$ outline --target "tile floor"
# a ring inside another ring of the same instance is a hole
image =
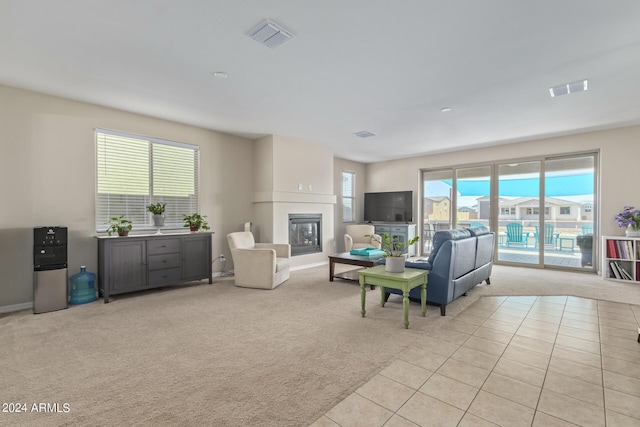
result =
[[[391,364],[313,423],[312,427],[339,426],[343,427],[456,426],[640,426],[640,345],[637,341],[640,316],[640,306],[566,296],[484,297],[413,346],[404,350]]]

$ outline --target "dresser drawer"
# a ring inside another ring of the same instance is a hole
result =
[[[149,255],[161,254],[168,253],[176,253],[180,251],[180,243],[179,239],[150,239],[147,244],[147,251]]]
[[[159,270],[161,269],[180,268],[180,254],[176,253],[169,254],[153,255],[148,256],[148,263],[149,271]]]
[[[148,278],[149,285],[173,284],[177,283],[181,281],[181,272],[180,268],[172,268],[166,269],[153,271],[149,271]]]

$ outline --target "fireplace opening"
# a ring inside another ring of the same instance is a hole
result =
[[[321,230],[322,218],[322,214],[289,214],[289,242],[291,246],[291,256],[322,252],[322,235]]]

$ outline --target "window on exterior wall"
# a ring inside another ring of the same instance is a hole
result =
[[[560,214],[563,215],[570,215],[571,213],[571,208],[569,207],[560,207]]]
[[[152,218],[146,207],[151,203],[166,202],[164,229],[183,228],[183,215],[199,212],[199,194],[198,190],[199,172],[199,147],[192,145],[112,131],[96,129],[96,212],[95,223],[97,232],[105,232],[109,218],[123,215],[133,223],[133,230],[154,229]]]
[[[355,221],[355,214],[354,210],[355,204],[355,173],[351,172],[343,171],[342,174],[342,195],[343,217],[343,222],[351,222]]]

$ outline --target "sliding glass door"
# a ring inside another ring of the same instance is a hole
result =
[[[544,265],[579,268],[584,269],[594,269],[593,262],[594,240],[595,178],[595,155],[585,155],[550,159],[545,161],[545,174],[544,189],[546,209],[549,209],[549,216],[545,216],[544,235],[539,238],[542,243],[540,247],[544,249]]]
[[[422,180],[423,182],[423,197],[422,210],[423,224],[422,231],[423,253],[429,253],[432,245],[432,236],[438,230],[443,230],[452,228],[453,219],[452,214],[453,184],[453,169],[445,169],[447,170],[429,171],[423,172]]]
[[[539,264],[540,260],[538,247],[535,235],[540,223],[540,174],[541,164],[538,160],[529,162],[518,162],[498,165],[498,234],[498,261],[527,264]]]
[[[441,229],[486,226],[496,233],[495,262],[508,264],[596,270],[593,262],[597,245],[596,203],[597,153],[552,156],[482,165],[455,167],[448,169],[422,171],[423,200],[422,209],[423,255],[431,251],[431,239],[434,232]]]

